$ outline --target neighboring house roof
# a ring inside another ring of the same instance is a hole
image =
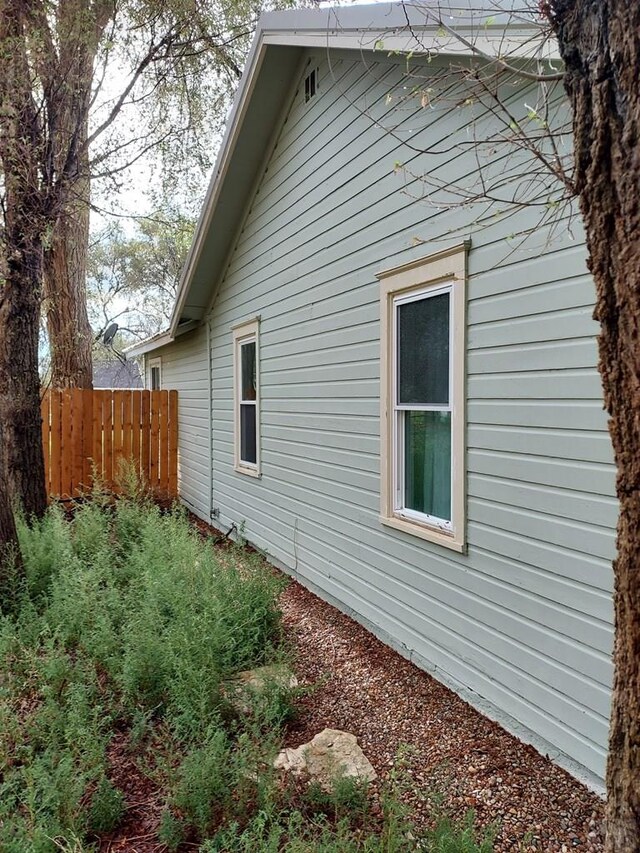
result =
[[[277,123],[305,48],[345,49],[361,52],[395,51],[452,56],[497,56],[515,63],[538,61],[551,64],[551,71],[558,71],[559,57],[555,41],[535,38],[541,26],[526,10],[524,0],[423,0],[419,3],[378,3],[373,5],[269,12],[261,16],[234,102],[191,247],[182,274],[169,330],[128,349],[129,354],[139,355],[170,343],[175,337],[192,329],[207,313],[239,229],[250,196],[263,169]]]
[[[123,363],[119,361],[107,362],[93,362],[93,388],[98,389],[134,389],[143,388],[143,382],[137,362],[128,360]]]

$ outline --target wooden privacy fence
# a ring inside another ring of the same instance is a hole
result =
[[[177,391],[64,389],[47,391],[41,403],[45,477],[49,497],[69,498],[87,491],[92,486],[94,471],[108,489],[117,489],[116,481],[123,461],[128,462],[159,497],[177,497],[178,400]]]

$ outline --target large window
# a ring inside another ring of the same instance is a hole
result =
[[[259,324],[256,319],[233,328],[234,354],[234,464],[237,471],[254,476],[260,476],[260,417],[259,394]]]
[[[461,551],[464,544],[464,370],[465,245],[381,274],[382,378],[382,476],[381,515],[384,523]]]

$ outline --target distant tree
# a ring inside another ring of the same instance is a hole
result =
[[[170,214],[158,212],[139,222],[133,236],[127,236],[121,226],[110,226],[95,236],[89,250],[87,289],[89,317],[97,339],[112,322],[118,322],[122,342],[130,343],[157,333],[168,325],[173,307],[180,277],[192,238],[194,226],[193,220],[177,212]]]

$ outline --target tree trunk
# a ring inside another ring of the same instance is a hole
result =
[[[4,230],[2,235],[3,267],[0,282],[0,421],[3,433],[0,451],[3,457],[0,469],[6,472],[6,482],[0,485],[10,498],[21,503],[27,514],[41,516],[46,508],[43,453],[41,433],[40,388],[38,365],[38,335],[41,303],[43,208],[38,162],[42,141],[38,108],[31,95],[28,63],[24,52],[20,48],[23,23],[21,6],[0,3],[0,43],[3,58],[0,64],[0,159],[3,177]]]
[[[3,433],[2,449],[4,469],[7,473],[8,486],[7,490],[11,499],[21,504],[28,515],[42,516],[46,508],[45,482],[41,427],[40,396],[40,383],[38,369],[38,339],[41,284],[41,252],[38,239],[30,241],[27,236],[29,225],[17,222],[4,238],[14,251],[9,259],[7,276],[0,292],[0,417]]]
[[[640,191],[640,88],[637,77],[640,66],[640,3],[636,0],[552,0],[550,13],[566,68],[566,88],[573,107],[575,178],[586,230],[590,269],[595,280],[597,299],[595,318],[600,322],[599,365],[617,470],[617,493],[620,502],[614,596],[615,620],[614,676],[607,776],[607,853],[638,853],[640,849]]]
[[[46,313],[51,357],[51,385],[56,388],[67,387],[92,388],[92,355],[93,337],[87,314],[86,286],[87,255],[89,235],[89,190],[88,163],[85,162],[83,174],[73,181],[73,200],[59,218],[54,227],[49,247],[44,252],[44,280]]]
[[[4,456],[0,453],[0,612],[8,612],[13,609],[15,602],[20,580],[24,577],[24,569],[21,557],[16,527],[9,494],[7,473],[4,467]],[[0,420],[0,447],[4,446],[2,424]]]
[[[48,124],[54,172],[59,182],[61,205],[44,254],[44,293],[51,358],[51,384],[55,387],[92,388],[92,353],[93,337],[88,318],[86,300],[86,281],[89,232],[90,174],[88,143],[88,122],[96,49],[103,28],[111,13],[109,3],[105,4],[100,21],[96,17],[96,6],[85,0],[59,0],[57,22],[59,53],[57,76],[64,81],[64,86],[57,85],[47,92]]]

